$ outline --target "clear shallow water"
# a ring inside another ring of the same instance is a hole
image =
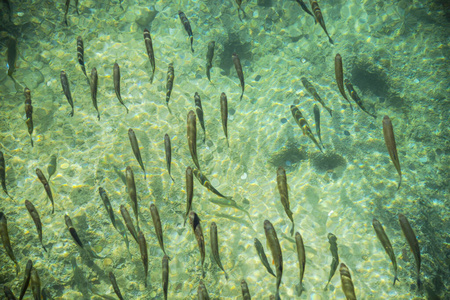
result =
[[[240,298],[239,280],[246,278],[253,299],[265,299],[275,291],[275,279],[266,273],[253,247],[253,237],[260,238],[271,261],[265,241],[263,221],[269,218],[278,233],[284,258],[284,273],[280,290],[282,299],[295,299],[295,286],[298,282],[298,264],[294,244],[286,238],[292,225],[283,210],[276,187],[276,168],[282,164],[286,169],[291,203],[296,229],[302,234],[306,248],[305,297],[312,299],[344,299],[337,270],[329,291],[323,292],[331,262],[327,232],[337,235],[340,258],[350,268],[358,299],[424,299],[434,291],[442,296],[449,277],[442,265],[448,264],[448,123],[448,23],[439,2],[388,3],[369,1],[319,3],[335,46],[329,44],[323,31],[294,1],[275,2],[267,8],[254,1],[242,4],[247,16],[240,23],[234,2],[182,1],[178,4],[159,1],[150,6],[145,2],[124,1],[122,11],[117,2],[81,1],[78,16],[73,5],[68,12],[68,28],[63,23],[64,3],[51,4],[44,1],[27,6],[13,5],[13,27],[3,29],[18,37],[19,56],[14,78],[32,92],[35,147],[31,148],[24,117],[24,95],[6,75],[6,62],[0,76],[1,151],[5,154],[7,185],[14,201],[2,194],[1,209],[7,216],[11,244],[22,269],[31,258],[42,280],[55,299],[99,299],[103,295],[114,295],[106,274],[113,270],[123,295],[129,299],[161,299],[161,254],[151,221],[149,204],[155,202],[162,218],[166,250],[170,258],[169,299],[194,299],[201,274],[198,248],[191,228],[182,226],[185,209],[184,170],[192,162],[186,140],[186,115],[194,106],[194,92],[200,93],[206,122],[206,144],[202,144],[203,133],[198,123],[198,149],[200,165],[214,186],[249,210],[254,224],[240,210],[218,207],[207,200],[215,196],[195,181],[193,208],[201,219],[206,242],[205,283],[211,297],[229,299]],[[109,219],[97,191],[100,186],[107,191],[118,220],[120,204],[126,204],[134,220],[126,188],[120,176],[128,165],[134,170],[139,200],[140,226],[147,239],[150,261],[149,288],[145,289],[139,249],[130,237],[130,253]],[[314,85],[325,103],[334,110],[333,118],[321,107],[321,130],[326,153],[323,157],[297,125],[288,109],[292,103],[299,106],[315,134],[313,106],[316,102],[299,81],[303,75]],[[334,54],[343,56],[345,77],[352,81],[368,110],[379,116],[374,120],[354,105],[353,113],[339,93],[334,77]],[[422,280],[428,289],[418,293],[415,287],[415,263],[398,225],[397,213],[405,213],[417,235],[422,253]],[[98,121],[88,86],[76,58],[76,36],[83,36],[87,71],[96,66],[99,74],[98,104],[102,120]],[[392,118],[403,175],[402,187],[397,191],[398,176],[384,145],[381,120],[385,114]],[[393,269],[371,226],[373,216],[382,222],[396,252],[400,281],[392,288]],[[35,174],[36,167],[46,171],[52,153],[58,156],[58,169],[50,181],[55,201],[55,215]],[[92,259],[79,252],[64,223],[64,214],[70,215],[82,240],[107,259]],[[229,281],[209,257],[209,225],[213,221],[218,225],[221,260],[230,277]],[[23,275],[14,276],[14,266],[2,249],[1,281],[18,295]],[[33,202],[40,214],[44,229],[44,243],[50,252],[43,253],[32,221],[23,204],[25,198]],[[221,130],[219,97],[222,91],[228,96],[230,114],[229,125],[230,149]],[[142,35],[144,27],[151,31],[156,59],[155,81],[150,85],[150,67]],[[131,149],[127,135],[128,127],[136,132],[147,173],[146,181]],[[67,117],[70,107],[63,94],[59,78],[61,69],[67,72],[75,105],[75,116]],[[121,65],[121,90],[129,115],[114,96],[112,73],[114,61]],[[174,184],[166,171],[163,137],[166,132],[172,138]],[[246,82],[243,100],[239,101],[241,91],[231,58],[233,51],[240,55]],[[175,80],[168,113],[165,101],[167,65],[174,62]],[[189,19],[194,33],[194,54],[190,51],[188,39],[177,14],[180,7]],[[217,41],[210,83],[205,77],[207,43]],[[224,214],[243,219],[237,222],[224,218]],[[158,11],[150,25],[152,12]]]

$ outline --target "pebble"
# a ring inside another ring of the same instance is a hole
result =
[[[247,177],[247,173],[243,173],[241,176],[241,179],[245,180]]]
[[[260,74],[259,76],[258,74],[255,78],[255,81],[259,81],[261,78]]]
[[[344,133],[346,136],[350,136],[350,132],[346,130],[345,129]]]
[[[287,120],[286,118],[282,118],[281,121],[282,124],[284,124],[288,121]]]

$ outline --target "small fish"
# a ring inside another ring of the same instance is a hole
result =
[[[193,181],[193,176],[192,169],[189,165],[186,169],[185,175],[186,179],[186,195],[187,199],[186,204],[186,212],[185,216],[184,225],[185,226],[187,218],[188,218],[190,210],[191,210],[193,195],[193,186],[194,188]]]
[[[271,251],[276,270],[276,293],[275,295],[277,300],[280,300],[279,287],[281,282],[283,271],[283,259],[281,249],[277,235],[275,230],[271,222],[265,219],[264,223],[264,227],[267,243]]]
[[[315,144],[319,149],[322,153],[323,151],[321,147],[315,138],[306,120],[303,116],[299,109],[295,106],[291,104],[290,108],[293,116],[295,120],[298,125],[302,130],[304,135],[307,135]]]
[[[27,289],[30,282],[31,276],[31,272],[33,268],[33,264],[31,260],[28,260],[24,274],[24,280],[21,289],[19,300],[22,300],[25,294]]]
[[[19,273],[20,269],[19,265],[16,259],[12,249],[9,237],[7,225],[7,221],[6,217],[3,212],[0,211],[0,234],[2,241],[2,243],[6,251],[6,252],[13,262],[14,262],[16,270],[16,275]]]
[[[295,237],[296,246],[299,263],[299,269],[300,271],[299,276],[300,280],[299,285],[297,290],[298,294],[299,298],[304,290],[305,290],[303,286],[302,280],[303,280],[306,262],[305,250],[303,240],[301,234],[298,232],[296,232]]]
[[[0,151],[0,177],[2,188],[5,193],[9,198],[13,199],[9,194],[7,190],[6,181],[6,172],[5,161],[4,156],[2,151]]]
[[[6,297],[6,300],[17,300],[17,299],[13,293],[10,288],[5,285],[4,286],[4,293]]]
[[[70,113],[68,114],[72,117],[74,114],[74,108],[73,101],[71,93],[68,79],[66,74],[65,71],[61,71],[60,78],[63,90],[68,102],[71,106],[72,109]],[[67,0],[69,1],[71,0]]]
[[[245,11],[243,10],[241,6],[242,4],[242,0],[235,0],[235,1],[238,6],[238,10],[237,8],[239,20],[242,21],[240,14],[240,9],[243,13],[244,18],[246,15],[245,16]]]
[[[210,300],[210,298],[207,290],[202,280],[200,278],[199,285],[199,286],[197,290],[197,294],[198,300]]]
[[[315,19],[315,17],[311,11],[309,10],[307,6],[304,2],[305,1],[300,0],[296,0],[296,1],[301,7],[304,11],[310,15]]]
[[[248,286],[244,278],[243,280],[242,278],[241,283],[241,288],[243,300],[251,300],[251,296],[249,291]]]
[[[324,290],[326,291],[331,280],[334,275],[337,268],[339,264],[339,260],[337,242],[337,238],[334,234],[330,233],[328,233],[328,238],[330,245],[330,249],[332,256],[332,260],[329,278]]]
[[[404,235],[410,247],[411,251],[413,254],[415,259],[417,275],[417,283],[418,289],[421,289],[422,284],[420,280],[421,257],[419,245],[418,241],[414,232],[409,222],[406,217],[402,214],[399,214],[398,216],[401,228]]]
[[[116,228],[116,222],[114,212],[107,194],[106,195],[106,191],[101,187],[99,187],[98,192],[99,190],[99,194],[103,202],[111,221],[114,227]]]
[[[90,84],[91,96],[94,108],[95,108],[98,114],[97,116],[99,121],[100,119],[100,114],[98,109],[97,100],[98,82],[98,74],[96,68],[94,67],[91,72],[91,80]]]
[[[188,112],[187,119],[187,136],[190,153],[194,163],[200,171],[200,169],[197,153],[197,138],[196,121],[196,117],[195,113],[191,110]]]
[[[31,284],[31,289],[33,294],[34,300],[41,300],[41,284],[39,276],[37,271],[36,268],[33,267],[31,271],[31,276],[30,280]]]
[[[244,77],[244,76],[242,68],[239,57],[236,53],[233,53],[232,55],[232,59],[241,85],[242,91],[240,98],[241,101],[244,93],[245,86]]]
[[[30,215],[34,222],[38,233],[39,239],[43,248],[46,253],[47,251],[43,243],[42,234],[42,225],[40,217],[38,212],[35,207],[30,201],[26,200],[25,201],[25,205]]]
[[[68,26],[67,17],[69,9],[70,4],[70,0],[66,0],[65,6],[64,21],[65,25]]]
[[[17,51],[17,41],[14,37],[9,37],[7,43],[7,58],[8,76],[12,77],[16,69],[16,63],[18,54]]]
[[[169,135],[166,133],[164,137],[165,150],[166,162],[167,168],[170,176],[173,182],[174,182],[174,180],[171,174],[171,141]]]
[[[393,285],[395,285],[395,282],[398,281],[397,272],[397,266],[396,257],[393,250],[391,243],[388,237],[385,232],[383,227],[379,221],[375,218],[373,218],[373,220],[372,224],[377,236],[386,252],[390,258],[393,265],[395,275]]]
[[[77,39],[77,53],[78,63],[80,64],[82,71],[86,78],[89,85],[90,85],[89,77],[88,77],[85,66],[84,57],[84,44],[83,40],[81,36],[78,36]]]
[[[168,291],[169,277],[169,265],[168,263],[169,259],[167,255],[164,255],[162,261],[162,280],[163,286],[164,300],[167,300]]]
[[[169,63],[168,68],[166,86],[166,104],[168,108],[170,113],[171,113],[171,111],[169,107],[169,102],[173,87],[174,77],[174,70],[173,63]]]
[[[205,143],[206,135],[204,119],[204,116],[201,101],[200,97],[196,91],[194,97],[196,112],[197,116],[201,126],[204,132],[204,136],[203,143]]]
[[[383,126],[383,133],[386,146],[391,159],[400,177],[400,179],[398,184],[398,188],[399,190],[402,180],[402,176],[400,164],[398,155],[396,145],[395,137],[391,120],[390,119],[387,115],[385,115],[382,122]]]
[[[215,45],[215,41],[210,41],[208,44],[208,48],[206,56],[206,62],[207,60],[206,67],[206,74],[209,81],[211,81],[210,71],[212,67],[212,62],[214,55]]]
[[[26,123],[30,137],[32,147],[34,146],[33,143],[32,135],[33,131],[33,123],[32,116],[33,110],[31,98],[31,91],[27,88],[24,89],[25,101],[25,107],[26,119]]]
[[[162,228],[161,221],[158,210],[155,204],[152,203],[150,206],[151,215],[157,238],[161,249],[166,256],[167,254],[164,247],[163,237],[163,233]]]
[[[326,28],[322,13],[316,0],[310,0],[311,7],[315,17],[316,21],[317,22],[319,23],[328,37],[331,44],[334,44],[333,41],[329,35]]]
[[[364,112],[376,119],[376,115],[371,113],[367,111],[358,95],[354,89],[353,85],[352,85],[348,79],[346,79],[345,78],[344,83],[351,97]]]
[[[342,58],[341,56],[338,52],[335,57],[335,74],[336,82],[338,86],[340,92],[344,99],[348,101],[349,104],[352,111],[353,111],[353,108],[350,101],[347,97],[345,92],[343,76],[343,69]]]
[[[142,232],[143,231],[139,231],[138,236],[138,241],[141,257],[142,261],[143,261],[145,276],[145,287],[147,287],[148,266],[148,255],[147,244],[144,236]]]
[[[249,218],[251,222],[253,222],[251,217],[247,210],[244,209],[238,205],[237,205],[236,201],[235,201],[230,198],[225,198],[221,197],[223,198],[217,198],[209,199],[210,202],[220,206],[227,207],[232,207],[237,209],[245,213]]]
[[[50,160],[49,164],[47,168],[48,176],[48,180],[50,180],[51,176],[55,174],[57,166],[57,158],[56,154],[52,154],[50,158]]]
[[[118,64],[116,62],[114,65],[113,71],[113,75],[114,87],[116,95],[119,101],[126,109],[127,113],[129,112],[128,108],[127,108],[122,99],[120,91],[120,68]]]
[[[232,197],[222,195],[218,190],[214,188],[208,179],[198,170],[194,168],[193,171],[193,173],[200,183],[210,191],[220,197],[228,199],[232,199]]]
[[[65,217],[65,223],[67,227],[68,228],[70,233],[77,245],[81,248],[83,248],[83,244],[77,233],[77,232],[74,227],[72,221],[70,217],[66,214]]]
[[[241,226],[244,225],[253,230],[254,231],[255,231],[252,225],[245,219],[238,217],[236,217],[232,215],[219,213],[215,213],[215,217],[228,219],[233,221],[241,225]]]
[[[138,213],[138,206],[136,188],[134,177],[134,174],[131,168],[132,167],[127,166],[126,169],[126,180],[128,193],[131,201],[132,208],[134,212],[137,224],[137,231],[140,231],[139,226]]]
[[[222,126],[227,142],[228,147],[229,147],[228,132],[227,128],[228,114],[228,108],[227,97],[225,93],[223,92],[222,91],[220,98],[221,114]]]
[[[277,170],[277,184],[278,190],[280,194],[280,200],[288,217],[291,221],[292,223],[291,236],[293,236],[294,232],[294,225],[293,214],[291,210],[290,209],[289,196],[288,192],[287,183],[286,173],[283,167],[279,166]]]
[[[43,173],[38,167],[36,170],[36,174],[38,178],[43,185],[47,195],[49,198],[52,204],[52,215],[54,212],[54,202],[52,194],[51,189],[48,182]]]
[[[217,264],[222,271],[224,272],[226,280],[228,280],[228,276],[222,264],[220,259],[218,241],[217,226],[215,222],[212,222],[210,226],[210,237],[211,251],[214,259]]]
[[[254,238],[254,244],[258,255],[262,263],[269,273],[270,274],[275,277],[277,277],[276,276],[271,268],[264,251],[263,245],[261,243],[257,238]]]
[[[115,293],[119,299],[120,300],[124,300],[123,296],[122,295],[118,285],[117,284],[115,276],[113,273],[114,272],[109,272],[109,278],[112,285]]]
[[[154,73],[155,75],[155,69],[156,69],[154,53],[153,48],[152,41],[150,33],[148,29],[144,29],[144,34],[143,32],[144,40],[147,52],[152,68],[151,84],[152,82],[153,84]]]
[[[132,220],[127,209],[126,209],[124,205],[121,205],[120,207],[120,211],[121,213],[127,228],[137,243],[139,244],[137,233],[132,221]]]
[[[178,11],[179,17],[185,29],[188,34],[190,40],[191,46],[191,51],[194,52],[193,45],[193,35],[191,27],[189,22],[186,16],[182,11]]]
[[[320,103],[330,114],[331,117],[332,115],[332,109],[326,106],[324,102],[318,94],[315,88],[314,87],[305,77],[301,77],[301,81],[306,90],[312,95],[314,99]]]
[[[199,249],[201,256],[202,275],[203,279],[205,275],[204,270],[205,250],[205,242],[203,233],[199,218],[197,214],[195,212],[191,211],[189,214],[189,220],[191,225],[198,244]]]
[[[341,263],[339,268],[341,281],[342,289],[345,295],[347,300],[355,300],[357,299],[355,293],[354,287],[349,269],[348,268],[344,263]]]
[[[323,143],[321,139],[321,135],[320,120],[320,110],[317,104],[314,104],[313,109],[314,115],[315,117],[316,133],[319,139],[320,143],[322,146],[322,148],[324,148]]]
[[[134,153],[135,157],[136,158],[144,173],[144,180],[146,180],[146,173],[141,155],[138,142],[134,131],[133,129],[129,128],[128,133],[129,138],[133,153]]]

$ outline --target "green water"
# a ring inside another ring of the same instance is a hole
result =
[[[166,253],[171,257],[168,299],[196,299],[201,272],[200,256],[192,228],[184,222],[186,195],[184,174],[187,166],[193,167],[186,136],[187,111],[194,110],[194,93],[199,92],[205,117],[206,141],[203,145],[203,132],[197,121],[198,156],[202,171],[220,193],[231,197],[251,215],[253,224],[242,210],[231,207],[220,207],[208,200],[217,197],[194,180],[193,210],[199,215],[206,243],[205,285],[212,299],[241,299],[240,281],[245,278],[253,299],[268,299],[275,291],[275,278],[267,273],[252,244],[255,236],[262,242],[270,263],[273,258],[265,242],[263,220],[271,220],[280,240],[285,265],[280,291],[281,299],[295,299],[299,275],[295,244],[290,239],[291,223],[284,212],[276,185],[276,169],[281,165],[286,169],[290,203],[296,230],[302,234],[306,250],[303,299],[344,299],[338,269],[325,292],[331,261],[327,233],[332,232],[337,238],[340,260],[349,267],[358,299],[444,299],[450,286],[449,141],[449,8],[444,1],[319,1],[325,23],[335,45],[330,44],[322,28],[293,1],[243,1],[246,16],[239,22],[236,1],[123,1],[121,9],[118,1],[80,1],[77,14],[73,2],[68,10],[68,27],[63,22],[66,1],[25,1],[12,4],[12,24],[2,3],[0,95],[0,148],[6,160],[6,183],[11,199],[0,193],[0,210],[6,215],[11,244],[22,271],[16,277],[14,266],[2,246],[0,250],[0,286],[7,285],[18,297],[27,260],[31,259],[40,276],[41,284],[56,299],[116,299],[107,274],[113,271],[125,299],[162,299],[161,264],[162,255],[150,216],[150,203],[156,203],[162,220]],[[129,252],[121,235],[114,229],[97,190],[102,186],[108,194],[117,219],[123,220],[118,208],[124,204],[136,222],[123,178],[126,166],[133,168],[137,189],[140,227],[146,238],[149,251],[149,286],[144,288],[144,270],[138,246],[128,232]],[[321,105],[321,134],[325,150],[323,155],[296,124],[288,107],[297,104],[315,135],[313,105],[317,103],[302,85],[300,77],[306,77],[333,112],[332,118]],[[339,92],[334,75],[334,57],[338,52],[344,60],[344,76],[352,82],[367,109],[378,118],[369,117],[353,101],[354,112]],[[416,234],[422,254],[421,279],[425,288],[417,291],[415,262],[398,223],[397,213],[405,214]],[[398,176],[384,144],[381,120],[385,114],[392,119],[403,176],[402,186],[397,190]],[[90,88],[77,60],[77,36],[84,39],[84,57],[88,76],[94,66],[99,73],[98,102],[100,121],[91,101]],[[374,216],[383,224],[397,257],[399,282],[393,287],[394,271],[371,225]],[[55,204],[55,214],[35,171],[39,167],[45,174],[52,155],[57,155],[57,170],[50,180]],[[210,254],[209,227],[213,220],[218,226],[220,258],[229,277],[228,282]],[[82,241],[105,259],[92,259],[77,247],[64,222],[64,215],[69,214]],[[16,36],[19,54],[13,80],[7,76],[7,36]],[[25,121],[23,87],[31,89],[34,128],[32,148]],[[43,242],[49,253],[43,252],[34,224],[25,207],[26,198],[37,207],[43,226]],[[143,29],[150,29],[156,60],[155,80],[150,84],[151,68],[143,38]],[[229,101],[228,148],[220,119],[220,94],[225,91]],[[135,130],[147,175],[146,179],[131,149],[127,129]],[[74,117],[69,117],[70,107],[61,88],[60,71],[67,72],[75,108]],[[113,66],[116,61],[121,67],[121,93],[129,114],[116,98],[113,82]],[[240,57],[245,79],[245,93],[240,102],[241,89],[231,57],[235,51]],[[172,143],[172,182],[165,165],[164,134],[168,132]],[[165,100],[167,69],[173,62],[175,78],[168,111]],[[210,83],[206,77],[206,56],[208,41],[216,42]],[[190,21],[194,38],[192,54],[189,40],[177,13],[181,9]],[[25,298],[33,297],[29,288]]]

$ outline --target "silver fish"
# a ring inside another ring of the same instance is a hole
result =
[[[242,92],[240,98],[241,101],[244,93],[245,85],[243,72],[239,57],[236,53],[232,53],[232,58],[236,71],[241,84]]]
[[[281,282],[283,271],[283,259],[281,249],[277,235],[275,230],[271,222],[265,219],[264,224],[264,228],[268,246],[269,245],[275,265],[276,275],[276,292],[275,296],[277,300],[280,300],[279,287]]]
[[[166,133],[164,137],[165,150],[166,162],[168,171],[171,178],[174,183],[174,180],[171,174],[171,153],[172,155],[171,148],[171,141],[169,135]]]
[[[220,259],[218,241],[217,226],[215,222],[212,222],[210,226],[210,237],[211,251],[213,255],[213,257],[215,261],[219,267],[224,273],[225,277],[228,281],[228,276],[222,264]]]
[[[34,222],[38,233],[39,239],[43,248],[46,253],[47,251],[43,243],[42,234],[42,225],[40,217],[38,212],[35,207],[30,201],[26,200],[25,201],[25,205],[28,211]]]
[[[193,196],[193,173],[191,167],[188,166],[186,170],[185,176],[186,178],[186,195],[187,199],[186,204],[186,212],[184,222],[184,226],[186,223],[188,216],[191,209]]]
[[[229,147],[228,132],[227,128],[228,114],[228,107],[227,98],[226,94],[222,92],[220,98],[221,114],[222,126],[227,142],[228,147]]]
[[[135,216],[137,224],[137,231],[139,231],[139,221],[138,214],[139,216],[136,188],[134,177],[134,174],[131,168],[132,167],[127,166],[126,171],[126,179],[128,192],[131,202],[132,206]]]
[[[54,212],[54,202],[52,194],[51,189],[48,182],[43,173],[38,167],[36,170],[37,177],[43,185],[47,195],[49,198],[52,204],[52,215]]]
[[[152,203],[150,206],[151,215],[157,238],[161,249],[166,256],[167,254],[164,247],[163,237],[163,233],[162,228],[161,221],[158,210],[155,204]]]
[[[97,116],[99,121],[100,119],[100,114],[98,109],[97,100],[98,82],[98,74],[96,68],[94,67],[91,72],[91,80],[90,84],[91,96],[94,108],[95,108],[98,114]]]
[[[132,130],[134,129],[129,128],[128,133],[129,138],[133,153],[134,153],[135,157],[136,158],[144,173],[144,179],[146,179],[146,173],[141,155],[138,142],[134,131]]]
[[[65,71],[61,71],[60,78],[60,79],[64,93],[67,99],[67,100],[71,106],[72,109],[69,115],[72,116],[74,115],[74,106],[72,97],[71,93],[68,79],[66,74]]]
[[[121,96],[120,89],[120,68],[118,64],[116,62],[114,65],[113,71],[113,75],[114,87],[116,95],[119,101],[126,109],[127,113],[129,112],[128,108],[127,107],[124,103]]]

